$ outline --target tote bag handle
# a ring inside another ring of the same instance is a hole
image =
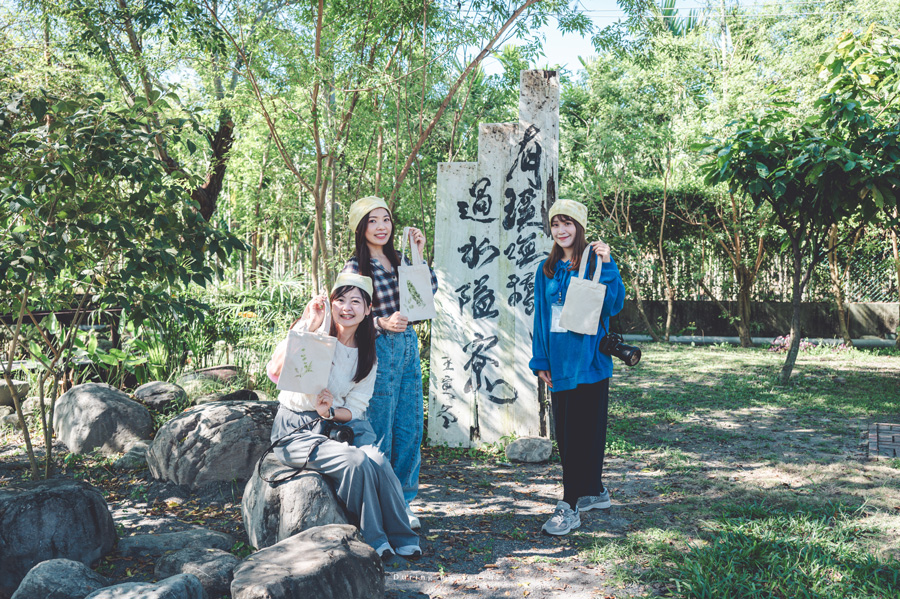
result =
[[[310,331],[309,328],[308,321],[306,321],[301,318],[291,329],[299,332],[306,332],[313,333],[325,336],[330,336],[331,326],[331,306],[330,301],[326,299],[325,315],[322,323],[316,331]]]
[[[424,259],[418,248],[417,244],[410,239],[409,241],[410,251],[410,259],[411,265],[425,264]],[[402,236],[400,254],[402,258],[405,254],[405,248],[407,241],[411,234],[411,227],[405,227],[402,232]]]
[[[586,275],[588,266],[593,249],[592,245],[588,245],[583,252],[581,263],[579,269],[578,278],[588,278]],[[593,277],[590,279],[595,283],[599,283],[601,268],[602,268],[598,257],[598,262]]]

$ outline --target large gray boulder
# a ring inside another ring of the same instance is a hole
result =
[[[288,538],[268,548],[263,549],[252,555],[235,568],[231,589],[231,599],[274,599],[300,597],[314,597],[318,599],[381,599],[384,595],[384,572],[381,560],[372,548],[362,541],[356,528],[349,525],[329,525],[311,529]]]
[[[317,472],[305,471],[292,479],[272,485],[261,478],[256,468],[244,489],[244,496],[241,502],[241,512],[244,518],[244,527],[252,545],[259,548],[267,547],[305,530],[328,524],[350,524],[350,519],[335,494],[330,482]],[[285,465],[271,453],[262,460],[262,476],[269,480],[279,480],[297,471]]]
[[[184,389],[173,383],[158,381],[144,384],[137,388],[134,393],[135,398],[147,407],[157,411],[163,411],[169,407],[186,401],[187,395]]]
[[[224,384],[228,384],[244,376],[243,372],[240,367],[233,365],[221,365],[204,368],[185,373],[178,378],[176,382],[180,385],[195,380],[213,380]]]
[[[26,415],[36,413],[40,413],[40,397],[27,397],[22,404],[22,410]],[[45,398],[45,410],[49,410],[49,400]]]
[[[230,549],[235,543],[235,539],[228,534],[203,528],[196,528],[183,531],[154,534],[141,534],[120,538],[117,554],[126,557],[158,557],[174,551],[189,548],[210,548],[224,550]]]
[[[534,436],[519,438],[507,445],[505,452],[507,459],[514,462],[537,463],[545,462],[549,460],[552,450],[552,442],[548,439]]]
[[[239,381],[244,378],[244,374],[239,367],[232,365],[221,365],[186,373],[176,379],[176,383],[183,388],[192,397],[207,394],[221,389]]]
[[[234,568],[240,563],[240,559],[226,551],[215,549],[208,549],[195,548],[180,550],[163,557],[156,563],[155,572],[156,577],[163,578],[179,574],[191,574],[197,576],[209,598],[215,598],[230,594],[230,587]]]
[[[21,423],[17,414],[13,413],[0,417],[0,424],[11,427],[15,429],[21,429],[22,427]]]
[[[0,377],[0,406],[14,406],[11,389],[7,384],[4,378]],[[24,401],[30,388],[30,384],[24,381],[20,381],[13,379],[12,382],[17,393],[17,396],[20,401]]]
[[[62,558],[77,561],[89,566],[114,549],[117,537],[114,523],[108,507],[100,491],[83,482],[64,479],[53,479],[10,485],[0,489],[0,585],[0,597],[8,596],[16,589],[29,571],[36,565],[47,560]]]
[[[206,599],[203,588],[198,578],[191,574],[180,574],[155,583],[124,583],[104,588],[89,595],[84,599]]]
[[[268,547],[295,534],[314,527],[330,524],[349,524],[350,520],[338,500],[329,481],[317,472],[305,471],[293,479],[273,485],[262,479],[255,468],[245,488],[242,500],[242,510],[243,520],[251,545],[258,548]],[[270,480],[278,480],[295,472],[293,468],[281,464],[273,454],[268,454],[262,464],[262,476]]]
[[[108,579],[92,570],[80,562],[66,559],[52,559],[40,563],[30,570],[12,596],[12,599],[82,599],[91,593],[110,584]]]
[[[149,450],[149,441],[139,441],[132,444],[124,455],[113,463],[112,467],[117,470],[139,470],[147,467],[146,455]]]
[[[147,455],[147,460],[152,476],[196,489],[211,483],[237,480],[243,483],[249,479],[257,461],[270,443],[269,438],[278,402],[215,402],[189,409],[170,421],[157,432]]]
[[[122,453],[137,441],[150,438],[153,432],[153,419],[148,409],[112,386],[100,383],[86,383],[72,388],[57,400],[53,421],[59,438],[73,454],[83,454],[98,449],[105,455]]]

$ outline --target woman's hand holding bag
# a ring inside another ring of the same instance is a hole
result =
[[[593,278],[585,278],[590,258],[595,248],[589,245],[584,251],[581,261],[577,278],[573,277],[570,281],[565,300],[559,319],[559,326],[572,332],[588,335],[597,335],[607,286],[599,281],[602,265],[598,259]]]
[[[315,332],[305,330],[308,326],[307,321],[301,320],[298,327],[293,328],[288,332],[283,366],[277,382],[277,389],[313,395],[317,395],[327,387],[337,342],[336,338],[329,335],[331,324],[331,311],[326,302],[325,312],[321,327]]]
[[[434,319],[436,315],[431,280],[431,272],[424,260],[416,243],[410,240],[410,265],[401,264],[398,268],[398,275],[400,312],[409,318],[410,322]],[[400,254],[402,258],[405,252],[405,246],[410,235],[410,228],[408,227],[403,230]]]

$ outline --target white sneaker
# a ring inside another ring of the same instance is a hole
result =
[[[579,513],[576,508],[574,511],[566,501],[559,501],[553,514],[549,520],[543,525],[542,529],[545,533],[556,536],[566,535],[573,529],[580,527],[581,522]]]
[[[415,529],[421,529],[421,524],[420,519],[413,513],[410,506],[406,506],[406,511],[409,521],[410,528]]]

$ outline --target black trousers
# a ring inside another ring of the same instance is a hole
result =
[[[551,407],[555,424],[555,433],[563,469],[563,500],[574,509],[578,498],[585,496],[596,496],[603,492],[602,475],[607,430],[608,410],[609,378],[596,383],[582,384],[571,390],[551,393]]]

